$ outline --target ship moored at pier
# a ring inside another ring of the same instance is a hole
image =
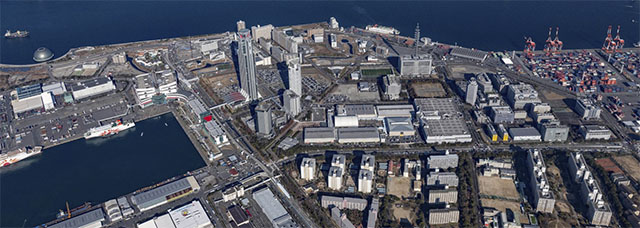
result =
[[[13,164],[30,157],[36,155],[40,154],[42,150],[42,147],[38,146],[37,146],[33,148],[22,148],[17,150],[2,154],[0,154],[0,167],[4,167]]]
[[[123,123],[122,120],[116,120],[113,124],[109,125],[105,125],[89,129],[85,134],[83,138],[88,139],[99,137],[106,137],[112,135],[114,135],[120,132],[135,126],[135,123],[131,122],[127,123]]]
[[[365,29],[370,32],[385,34],[392,35],[397,35],[400,33],[399,30],[396,29],[392,27],[382,26],[376,24],[374,25],[367,25]]]

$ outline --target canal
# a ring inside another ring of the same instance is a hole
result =
[[[44,150],[42,154],[29,158],[11,166],[0,169],[0,227],[12,227],[35,226],[55,219],[59,209],[64,209],[67,201],[71,207],[81,206],[84,202],[90,202],[95,205],[172,177],[205,166],[204,162],[173,115],[170,113],[136,123],[135,127],[108,138],[81,139]]]

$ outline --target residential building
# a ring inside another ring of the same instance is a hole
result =
[[[550,186],[546,174],[546,166],[541,152],[537,150],[529,150],[527,156],[527,166],[530,180],[528,184],[528,189],[530,189],[530,195],[532,196],[529,200],[535,208],[537,212],[549,213],[553,213],[555,202],[555,197],[553,193],[550,189]]]
[[[327,178],[328,186],[328,188],[334,190],[339,191],[342,187],[343,169],[337,166],[331,166],[329,170]]]
[[[273,25],[269,24],[268,25],[260,26],[261,25],[253,26],[251,28],[251,32],[254,41],[258,41],[260,38],[264,38],[266,40],[271,40],[272,38],[272,32],[274,28]]]
[[[373,172],[369,170],[363,169],[362,168],[359,172],[358,177],[358,191],[364,193],[371,193],[373,182]]]
[[[426,180],[426,185],[429,186],[439,186],[441,185],[446,186],[457,187],[458,186],[458,182],[459,180],[457,176],[454,172],[430,172],[427,177]]]
[[[582,198],[582,202],[586,202],[587,206],[587,210],[585,216],[592,225],[601,226],[609,226],[612,216],[612,211],[608,203],[604,199],[604,193],[593,176],[582,154],[580,153],[575,153],[570,156],[569,164],[570,176],[580,187],[580,195]]]
[[[374,172],[375,166],[375,156],[373,155],[362,155],[360,166],[360,169],[363,170],[367,170],[373,172]]]
[[[340,167],[343,171],[346,167],[346,157],[345,155],[335,154],[332,156],[331,165],[332,166]]]
[[[288,86],[289,90],[291,90],[296,94],[299,96],[302,96],[302,83],[301,68],[300,63],[301,59],[300,58],[296,58],[287,62],[288,70]]]
[[[303,158],[301,163],[300,166],[300,171],[301,179],[309,181],[315,179],[316,160],[313,158]]]
[[[429,169],[445,169],[458,167],[458,159],[459,159],[457,154],[448,154],[448,153],[444,155],[430,155],[427,159],[427,164]]]
[[[429,204],[437,204],[442,203],[449,204],[453,204],[457,203],[458,199],[458,191],[454,189],[446,189],[442,190],[429,190],[428,201]]]
[[[250,31],[247,29],[243,29],[238,32],[239,37],[237,50],[238,62],[238,67],[240,78],[240,83],[241,93],[246,97],[248,101],[252,101],[258,99],[259,97],[257,86],[256,73],[256,69],[255,56],[253,52],[253,48]]]
[[[355,210],[364,211],[367,206],[367,200],[359,198],[347,197],[339,197],[323,195],[321,197],[321,204],[323,208],[336,207],[341,210],[344,209],[348,209]]]
[[[302,111],[301,102],[301,97],[291,90],[285,90],[284,94],[283,95],[283,106],[286,113],[292,117],[292,118],[296,116]]]

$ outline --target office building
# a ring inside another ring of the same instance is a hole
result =
[[[412,121],[410,117],[386,117],[388,118],[384,118],[386,131],[388,136],[414,136],[415,134],[415,130]]]
[[[291,90],[286,90],[283,95],[283,106],[286,113],[292,117],[292,118],[296,116],[302,111],[301,102],[301,97]]]
[[[579,128],[579,132],[583,137],[586,140],[608,140],[612,137],[612,133],[606,126],[596,125],[584,125]]]
[[[314,179],[315,178],[316,160],[312,158],[303,158],[301,163],[300,166],[300,171],[301,179],[310,181]]]
[[[318,127],[314,128],[308,127],[304,129],[304,134],[303,136],[305,145],[306,144],[313,144],[332,143],[336,141],[335,130],[333,127]]]
[[[256,75],[256,71],[255,56],[253,52],[253,49],[250,31],[246,29],[243,29],[238,32],[239,37],[237,50],[238,62],[239,63],[238,68],[240,76],[240,83],[241,93],[246,97],[248,101],[252,101],[258,99],[259,97],[257,86]]]
[[[513,123],[515,119],[515,114],[510,107],[506,106],[495,106],[490,108],[489,116],[490,116],[493,123],[496,124],[509,123]]]
[[[600,119],[601,108],[595,104],[593,100],[585,98],[581,99],[578,99],[576,102],[575,108],[574,108],[576,113],[583,119],[588,120],[596,120]]]
[[[555,202],[555,197],[553,193],[550,189],[550,186],[546,174],[546,165],[544,161],[543,157],[540,151],[536,150],[529,150],[527,158],[527,166],[529,174],[529,180],[528,187],[530,190],[530,194],[531,196],[529,202],[531,202],[537,212],[549,213],[553,213]]]
[[[287,62],[288,68],[288,82],[289,90],[291,90],[297,94],[298,96],[302,96],[302,80],[300,64],[300,60],[298,57]]]
[[[457,154],[447,154],[443,155],[430,155],[427,159],[427,164],[429,169],[445,169],[458,167],[458,161],[459,159]]]
[[[341,210],[346,209],[364,211],[367,206],[367,200],[359,198],[349,197],[339,197],[323,195],[321,197],[321,204],[323,208],[336,207]]]
[[[457,203],[458,197],[458,191],[454,189],[446,189],[442,190],[429,190],[428,201],[429,204],[438,204],[442,203],[449,204],[453,204]]]
[[[247,28],[246,27],[245,21],[241,20],[239,20],[239,22],[238,20],[236,24],[237,30],[235,31],[240,31]]]
[[[255,119],[256,125],[256,132],[264,135],[268,135],[271,134],[272,130],[272,120],[271,107],[269,106],[265,103],[258,105],[255,109],[256,115]]]
[[[390,100],[395,100],[400,99],[401,87],[400,81],[397,76],[390,74],[392,75],[387,75],[383,77],[384,87],[383,86],[385,96]]]
[[[569,127],[565,125],[559,124],[561,123],[557,121],[554,121],[550,122],[546,122],[538,125],[539,127],[540,132],[542,136],[542,140],[546,142],[562,142],[567,140],[569,133]]]
[[[458,209],[447,208],[445,209],[433,209],[429,210],[429,225],[441,225],[453,223],[458,223],[459,217],[459,213]]]
[[[142,74],[135,76],[135,83],[136,99],[140,107],[147,107],[154,104],[160,104],[165,103],[167,98],[175,98],[177,95],[177,82],[176,75],[171,70],[166,70],[162,71]]]
[[[572,153],[569,162],[570,177],[580,186],[580,193],[581,201],[587,203],[587,212],[584,214],[590,224],[598,226],[609,226],[612,216],[612,211],[608,203],[604,199],[604,194],[594,177],[583,156],[581,153]]]
[[[363,170],[367,170],[373,172],[374,172],[375,166],[375,156],[373,155],[362,155],[360,166],[360,169]]]
[[[526,105],[530,104],[541,103],[541,101],[538,97],[538,93],[532,85],[523,83],[518,84],[512,84],[507,87],[507,100],[513,109],[516,110],[525,108]]]
[[[339,191],[342,187],[343,169],[338,166],[331,166],[329,170],[327,178],[328,188],[334,190]]]
[[[364,193],[371,193],[373,182],[373,172],[369,170],[363,169],[362,168],[359,172],[358,177],[358,191]]]
[[[511,83],[509,79],[504,75],[500,74],[490,74],[489,79],[490,77],[493,86],[496,91],[500,94],[506,94],[506,89]]]
[[[484,72],[476,75],[476,80],[480,90],[481,91],[486,94],[486,93],[490,93],[494,92],[494,90],[492,86],[492,83],[487,74],[487,73]]]
[[[477,97],[478,89],[478,85],[475,78],[471,78],[467,86],[465,93],[465,101],[467,104],[474,105],[476,101]]]
[[[509,128],[509,134],[512,138],[514,142],[523,141],[541,141],[542,137],[539,132],[535,128],[531,127],[527,127],[517,128],[513,127],[515,128]]]
[[[400,57],[399,60],[400,74],[403,76],[426,76],[431,75],[432,71],[432,56],[428,54],[422,54],[420,55],[405,55]]]

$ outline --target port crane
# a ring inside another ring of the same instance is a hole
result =
[[[612,27],[610,24],[607,31],[607,35],[603,44],[602,49],[604,51],[607,53],[612,53],[615,45],[611,34]]]
[[[624,40],[620,38],[620,25],[618,25],[617,29],[616,36],[613,40],[615,43],[615,47],[614,47],[616,52],[620,52],[624,45]]]
[[[553,49],[554,53],[557,53],[562,50],[563,46],[563,42],[561,40],[560,41],[558,36],[559,32],[559,27],[556,27],[555,39],[553,41]]]
[[[533,53],[535,50],[535,42],[533,42],[531,37],[525,37],[526,42],[524,52],[527,57],[531,57],[535,54]]]
[[[548,37],[546,41],[545,42],[544,52],[545,52],[547,56],[551,55],[551,54],[554,49],[555,44],[553,40],[551,38],[552,29],[553,28],[549,27]]]

